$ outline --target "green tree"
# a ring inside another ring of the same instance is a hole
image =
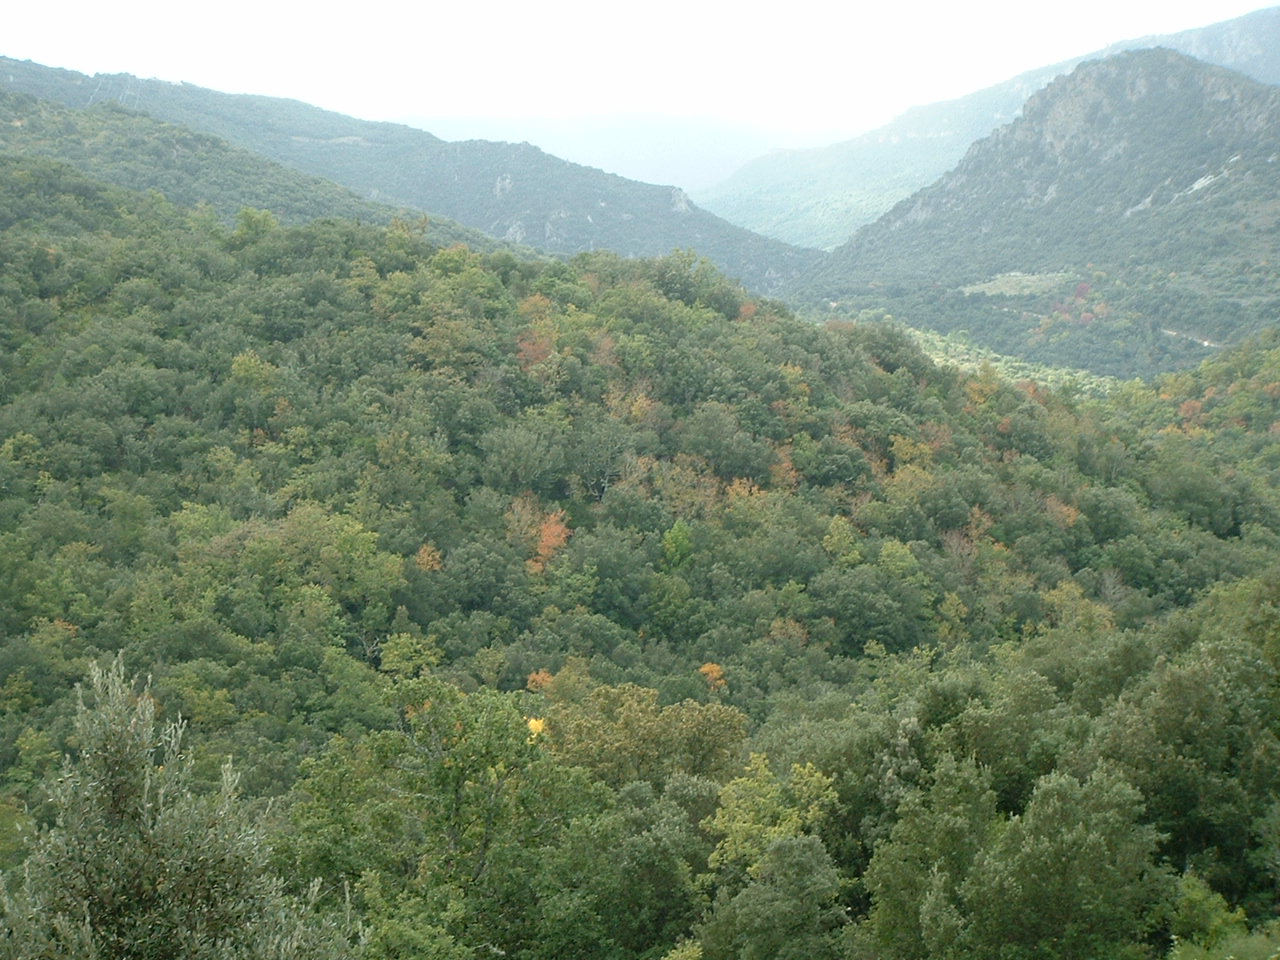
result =
[[[370,958],[458,957],[470,949],[480,954],[490,946],[516,954],[536,939],[540,891],[537,880],[548,851],[576,819],[600,812],[609,794],[603,788],[587,784],[585,775],[560,767],[543,748],[514,696],[483,687],[468,695],[434,674],[399,680],[389,693],[403,715],[398,729],[371,733],[355,743],[336,737],[324,755],[309,763],[295,793],[291,857],[303,876],[319,872],[335,892],[351,884],[363,909]]]
[[[887,841],[878,845],[863,880],[873,899],[872,909],[858,932],[868,949],[884,957],[921,960],[951,956],[962,925],[957,887],[963,882],[983,844],[997,824],[996,797],[990,786],[990,776],[971,761],[957,761],[948,756],[941,761],[928,791],[913,791],[902,804],[901,816]]]
[[[699,801],[713,799],[716,788],[712,782],[678,775],[660,797],[645,783],[632,783],[617,794],[614,808],[576,821],[552,848],[540,855],[538,914],[540,921],[532,956],[556,960],[569,956],[637,959],[662,957],[673,943],[692,928],[703,899],[695,887],[695,871],[705,863],[710,844],[696,825]],[[695,799],[692,809],[685,802]]]
[[[657,690],[627,684],[595,686],[580,699],[555,698],[548,713],[548,732],[551,749],[566,765],[582,767],[610,786],[619,787],[638,779],[659,788],[673,775],[679,773],[721,779],[734,767],[745,732],[746,716],[735,707],[716,703],[705,704],[690,700],[661,707]]]
[[[66,761],[62,775],[50,785],[56,821],[32,836],[28,857],[11,893],[0,890],[5,937],[0,937],[0,957],[25,960],[67,958],[150,960],[222,958],[318,958],[350,955],[339,929],[284,895],[269,868],[267,837],[237,796],[235,775],[228,765],[217,793],[197,797],[190,789],[191,764],[182,747],[182,723],[156,724],[155,703],[147,690],[135,696],[118,659],[110,669],[91,668],[88,701],[81,689],[75,727],[79,755]]]
[[[748,885],[731,898],[726,896],[717,902],[708,921],[698,929],[705,959],[712,960],[833,960],[840,955],[838,935],[847,918],[837,899],[840,889],[840,876],[820,839],[814,835],[780,837],[767,848]]]
[[[1252,644],[1244,640],[1211,639],[1198,642],[1179,657],[1163,659],[1104,715],[1090,746],[1104,762],[1114,763],[1144,795],[1148,818],[1163,835],[1160,851],[1177,866],[1194,869],[1213,888],[1257,917],[1268,914],[1274,902],[1274,880],[1257,854],[1274,843],[1274,826],[1268,827],[1268,817],[1280,786],[1280,741],[1275,732],[1277,705],[1275,671]],[[1239,612],[1241,618],[1263,612]]]
[[[969,917],[961,941],[972,955],[1006,960],[1111,958],[1136,955],[1175,895],[1171,874],[1154,860],[1158,835],[1155,829],[1140,822],[1142,803],[1140,793],[1108,769],[1101,769],[1084,782],[1059,772],[1040,779],[1024,814],[1011,818],[979,855],[960,890]]]
[[[837,800],[831,779],[810,764],[793,764],[787,777],[780,777],[771,769],[765,754],[752,754],[743,775],[731,781],[722,789],[719,808],[703,827],[721,838],[709,858],[709,865],[730,880],[759,876],[763,859],[772,846],[783,839],[808,835],[822,825]]]

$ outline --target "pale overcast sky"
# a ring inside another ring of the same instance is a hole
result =
[[[238,92],[290,97],[367,119],[479,117],[564,119],[612,113],[705,117],[761,131],[778,146],[835,142],[880,125],[912,105],[956,97],[1031,69],[1090,52],[1120,40],[1207,25],[1274,4],[1249,0],[1087,0],[1040,6],[1020,0],[855,3],[809,0],[754,5],[672,0],[609,4],[593,0],[541,0],[396,4],[386,2],[282,4],[266,0],[222,0],[218,4],[147,0],[65,0],[59,4],[12,3],[6,11],[0,54],[86,72],[122,72]],[[451,139],[466,132],[437,131]],[[517,131],[503,139],[526,139]]]

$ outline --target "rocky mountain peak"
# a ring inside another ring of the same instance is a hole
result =
[[[1241,172],[1262,164],[1280,148],[1280,89],[1165,49],[1132,51],[1083,64],[1030,97],[1021,116],[973,145],[957,167],[933,185],[915,194],[853,239],[858,246],[885,229],[896,230],[951,214],[983,232],[1011,215],[1051,205],[1078,225],[1097,215],[1120,214],[1165,189],[1170,199],[1208,176],[1214,176],[1231,164]]]
[[[956,168],[860,230],[806,279],[805,296],[828,305],[880,303],[875,290],[897,290],[882,306],[896,316],[944,331],[960,329],[1000,351],[1127,373],[1164,364],[1169,342],[1230,343],[1275,323],[1277,295],[1274,266],[1280,256],[1280,89],[1164,49],[1147,49],[1085,62],[1029,99],[1021,116],[972,145]],[[992,280],[1013,275],[1064,285],[1045,302]],[[1064,321],[1078,284],[1106,292]],[[1117,351],[1128,351],[1127,368],[1110,363]]]

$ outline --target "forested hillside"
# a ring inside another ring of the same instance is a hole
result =
[[[837,309],[883,307],[913,324],[949,333],[964,331],[976,344],[1027,359],[1119,376],[1147,375],[1194,363],[1215,347],[1235,343],[1274,324],[1280,309],[1280,290],[1273,265],[1280,257],[1280,163],[1280,90],[1169,51],[1148,49],[1087,63],[1030,99],[1021,117],[975,145],[956,169],[857,233],[799,286],[805,296]]]
[[[89,76],[0,57],[0,87],[79,108],[111,103],[224,139],[235,146],[354,190],[363,198],[448,218],[503,241],[561,255],[607,249],[629,256],[662,256],[676,249],[694,248],[751,288],[768,293],[815,263],[822,254],[756,235],[698,208],[678,187],[644,184],[556,158],[531,145],[482,141],[447,142],[426,132],[398,124],[367,122],[280,98],[225,94],[188,84],[173,84],[125,75]]]
[[[294,227],[247,208],[234,225],[90,179],[47,158],[2,156],[0,169],[0,860],[7,869],[0,956],[600,958],[1025,958],[1270,956],[1280,870],[1280,743],[1278,737],[1280,339],[1273,333],[1198,369],[1097,399],[934,365],[885,321],[807,323],[741,289],[692,254],[637,261],[597,252],[556,264],[432,244],[415,225],[326,220]]]
[[[220,138],[159,121],[108,100],[84,110],[70,109],[56,102],[0,90],[0,148],[9,154],[45,157],[62,161],[97,179],[139,191],[156,190],[174,203],[191,208],[205,205],[229,225],[244,207],[268,210],[284,224],[304,223],[322,217],[343,217],[381,224],[410,216],[405,210],[364,200],[329,180],[299,173],[249,151],[233,148]],[[429,238],[440,244],[464,243],[478,249],[495,249],[501,245],[484,234],[441,217],[433,217],[427,225]]]

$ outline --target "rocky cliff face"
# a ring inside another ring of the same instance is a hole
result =
[[[1083,65],[1069,77],[1060,78],[1030,98],[1024,107],[1023,120],[996,132],[982,152],[1007,150],[1009,145],[1036,139],[1058,162],[1091,156],[1100,164],[1136,152],[1145,159],[1166,153],[1170,140],[1186,145],[1201,143],[1210,151],[1230,146],[1252,147],[1254,139],[1275,133],[1268,129],[1274,122],[1280,91],[1227,70],[1209,66],[1169,50],[1158,49],[1128,53]]]

